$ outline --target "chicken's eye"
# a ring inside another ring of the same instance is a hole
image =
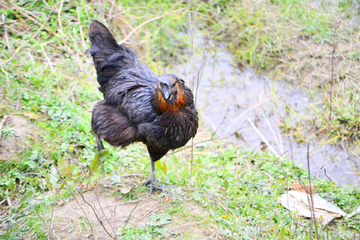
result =
[[[175,81],[172,85],[173,89],[176,85],[176,82]]]

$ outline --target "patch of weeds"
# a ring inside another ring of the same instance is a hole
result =
[[[348,141],[355,141],[360,138],[359,130],[360,128],[360,111],[359,113],[360,105],[359,100],[360,94],[356,89],[350,88],[344,89],[346,90],[335,89],[335,92],[339,92],[341,94],[341,98],[334,95],[330,104],[330,95],[326,93],[324,97],[327,101],[322,104],[323,111],[319,111],[318,117],[312,120],[315,127],[318,133],[326,134],[325,133],[328,128],[330,137],[327,143],[334,143]],[[324,92],[328,92],[329,85],[325,87]],[[331,122],[328,121],[330,112],[331,112]]]
[[[17,223],[12,223],[6,224],[10,226],[6,226],[5,224],[5,228],[7,228],[6,232],[3,232],[0,237],[2,239],[24,239],[28,238],[39,239],[46,239],[47,235],[47,231],[43,227],[42,223],[38,221],[38,219],[30,217],[31,218],[29,218],[25,220],[25,218],[18,220]]]
[[[330,86],[324,84],[324,88],[316,88],[312,91],[317,93],[323,99],[316,103],[316,107],[312,105],[310,116],[294,112],[294,110],[287,112],[287,115],[284,120],[280,125],[283,131],[293,136],[294,136],[295,141],[302,143],[308,140],[305,133],[310,133],[315,137],[324,139],[327,144],[348,143],[352,143],[355,145],[359,142],[360,116],[359,110],[360,106],[358,100],[360,95],[357,89],[349,88],[342,89],[337,86],[334,86],[332,99],[330,102]]]
[[[123,237],[125,239],[151,239],[156,238],[162,235],[166,232],[166,229],[162,228],[166,225],[169,224],[171,220],[171,216],[169,214],[165,213],[166,214],[154,214],[150,216],[150,221],[148,222],[146,227],[133,228],[129,228],[124,232]]]
[[[16,137],[16,135],[14,127],[10,125],[5,125],[2,129],[2,138],[11,138]]]
[[[125,231],[123,235],[123,238],[127,240],[138,239],[144,239],[148,240],[153,239],[153,237],[151,233],[149,233],[149,230],[145,228],[141,227],[137,228],[130,228]]]

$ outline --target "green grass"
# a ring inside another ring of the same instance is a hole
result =
[[[270,156],[266,153],[251,153],[247,150],[239,149],[214,142],[210,142],[195,150],[195,161],[192,179],[189,175],[189,160],[180,152],[165,158],[161,164],[166,166],[166,171],[158,166],[157,176],[168,189],[172,189],[176,186],[169,186],[165,182],[176,185],[182,189],[182,195],[172,194],[170,199],[165,202],[161,200],[165,198],[167,194],[160,195],[160,204],[164,213],[155,215],[150,219],[145,228],[126,228],[122,236],[126,239],[136,236],[146,235],[150,238],[162,238],[167,236],[170,221],[158,222],[154,220],[165,214],[173,220],[193,221],[203,223],[196,227],[203,229],[215,229],[220,236],[231,238],[249,238],[278,239],[283,230],[285,239],[295,237],[295,239],[302,237],[309,238],[310,221],[305,219],[299,219],[279,205],[278,200],[279,196],[288,190],[298,178],[306,183],[308,177],[307,172],[296,167],[289,161],[280,162],[280,160]],[[321,179],[317,181],[316,190],[321,196],[347,212],[351,212],[358,204],[360,197],[358,189],[354,187],[339,188],[333,184]],[[327,228],[322,228],[319,224],[320,234],[329,234],[330,239],[350,239],[360,228],[359,217],[356,216],[349,220],[337,220]],[[132,149],[122,150],[131,161],[122,173],[115,171],[117,174],[146,173],[142,170],[148,166],[144,151],[137,146]],[[33,219],[23,228],[17,229],[18,224],[9,224],[9,233],[4,235],[5,239],[25,231],[28,234],[36,234],[40,238],[46,231],[41,224],[39,219]],[[121,202],[143,198],[147,198],[155,200],[159,198],[149,195],[147,187],[137,187],[132,189],[131,194],[122,194]],[[67,183],[76,189],[77,185],[86,183],[83,178],[78,178],[75,170],[66,179]],[[118,166],[120,162],[111,162],[114,156],[119,155],[117,151],[110,149],[110,155],[105,162],[105,167]],[[38,202],[40,216],[46,209],[48,217],[51,211],[52,198],[50,197],[47,201],[47,208],[42,207],[44,202]],[[100,175],[102,180],[98,181],[99,187],[103,189],[104,184],[117,184],[107,179],[111,176],[111,171],[104,175]],[[188,207],[189,203],[197,206],[203,213],[207,213],[206,219]],[[58,199],[72,198],[64,188],[59,194]],[[61,190],[62,179],[55,184],[47,183],[50,189],[54,187]],[[138,180],[127,182],[139,185]],[[182,233],[186,239],[193,239],[188,235]],[[89,172],[87,171],[79,176],[88,176]],[[135,154],[138,158],[134,158],[134,148],[138,148]],[[31,200],[25,199],[28,204],[33,204]],[[28,212],[24,214],[30,216],[35,213]],[[125,157],[121,164],[128,163]],[[122,233],[122,229],[118,229],[118,234]],[[44,219],[49,222],[50,217]],[[299,227],[295,230],[296,223]],[[20,222],[24,221],[20,217]]]
[[[273,70],[279,77],[300,78],[294,67],[292,60],[280,61],[285,57],[291,57],[295,51],[286,40],[296,33],[305,36],[315,43],[321,42],[324,38],[331,39],[333,26],[330,14],[301,2],[260,2],[255,6],[249,2],[222,1],[196,2],[191,6],[173,1],[145,1],[137,4],[133,1],[118,1],[114,7],[110,1],[78,2],[18,2],[12,1],[13,5],[5,4],[0,13],[7,17],[8,43],[5,38],[0,38],[0,65],[0,116],[15,114],[25,117],[36,128],[37,136],[25,138],[23,143],[26,147],[9,161],[0,161],[0,209],[4,223],[0,228],[1,239],[47,238],[50,216],[53,204],[72,201],[73,197],[70,190],[79,193],[97,183],[102,190],[105,184],[115,186],[121,182],[134,186],[129,194],[121,194],[121,202],[145,197],[162,201],[166,196],[149,196],[147,188],[139,186],[149,171],[148,158],[145,147],[139,143],[122,150],[114,149],[106,145],[109,152],[103,156],[97,155],[90,127],[91,108],[100,97],[91,60],[85,53],[89,44],[86,40],[89,23],[94,19],[102,20],[112,17],[107,24],[119,40],[145,21],[185,7],[190,7],[145,24],[129,38],[128,45],[136,51],[141,60],[156,72],[164,66],[176,62],[189,62],[184,53],[191,45],[191,35],[188,29],[189,10],[198,11],[195,20],[205,24],[200,29],[216,40],[228,42],[229,49],[234,52],[236,61],[261,69]],[[306,181],[307,172],[296,167],[287,160],[283,162],[264,152],[256,153],[217,141],[209,141],[194,149],[194,172],[190,173],[190,148],[186,148],[178,153],[166,157],[157,164],[157,175],[164,185],[171,184],[181,188],[181,197],[162,202],[163,213],[154,215],[143,228],[125,228],[123,238],[166,238],[171,222],[160,217],[167,213],[173,221],[183,224],[187,221],[202,222],[202,218],[193,212],[186,203],[191,203],[206,215],[206,221],[198,225],[198,229],[211,229],[214,236],[246,239],[255,238],[272,239],[309,238],[311,221],[297,217],[280,206],[277,199],[299,178]],[[334,95],[334,118],[341,131],[340,136],[347,134],[353,138],[350,127],[357,124],[358,114],[357,95],[348,89],[345,94]],[[325,198],[347,212],[351,212],[359,204],[360,192],[354,187],[340,188],[321,179],[317,183],[316,190]],[[329,231],[330,239],[350,238],[360,230],[358,215],[349,220],[339,219],[327,228],[320,228],[321,237]],[[5,125],[1,133],[7,138],[14,135],[13,125]],[[126,174],[141,174],[139,179],[126,181],[117,177]],[[192,239],[190,234],[176,232],[177,238]],[[353,33],[347,30],[337,38],[344,39]],[[320,130],[327,122],[313,122]],[[81,224],[84,231],[89,228],[85,220]],[[0,31],[1,36],[6,35],[2,24]],[[319,121],[326,119],[326,110]],[[8,198],[13,205],[7,207]],[[314,24],[314,18],[322,21]],[[339,132],[334,128],[332,134]],[[349,99],[342,101],[344,96]]]

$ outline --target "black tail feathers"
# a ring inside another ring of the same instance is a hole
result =
[[[121,71],[125,67],[129,64],[133,63],[137,58],[135,52],[131,49],[124,46],[118,44],[109,29],[104,25],[95,19],[90,25],[89,30],[89,38],[91,42],[91,47],[87,51],[93,58],[96,70],[97,70],[97,78],[98,82],[101,86],[105,83],[117,73]]]
[[[116,41],[114,37],[107,27],[100,22],[96,20],[95,20],[90,24],[89,31],[89,38],[92,44],[92,45],[96,45],[96,47],[103,49],[111,49],[115,50],[119,49],[119,46]]]

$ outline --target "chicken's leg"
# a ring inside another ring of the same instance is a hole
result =
[[[96,146],[98,150],[99,153],[102,149],[104,149],[104,147],[102,141],[103,140],[99,140],[101,139],[95,134],[96,140],[97,145]]]
[[[153,161],[152,160],[150,156],[151,173],[150,179],[142,184],[145,186],[149,186],[149,184],[151,188],[150,193],[151,194],[155,191],[153,190],[164,191],[167,193],[167,192],[164,187],[157,185],[156,175],[155,168],[155,162]]]

